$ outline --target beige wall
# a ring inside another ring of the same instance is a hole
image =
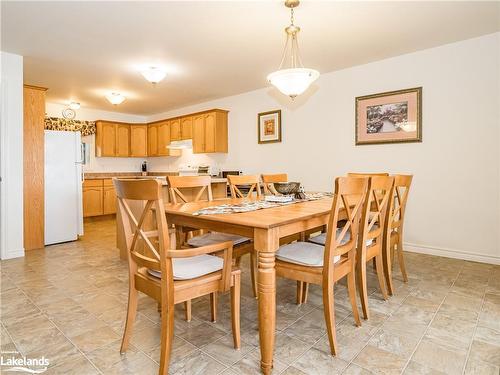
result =
[[[302,182],[307,190],[331,190],[334,176],[342,175],[349,171],[388,171],[392,173],[411,173],[415,176],[408,209],[406,240],[409,248],[419,251],[468,259],[500,263],[499,237],[500,225],[500,188],[499,73],[500,33],[489,35],[322,75],[307,94],[292,101],[268,88],[221,99],[153,116],[150,120],[216,107],[230,110],[229,119],[229,155],[199,156],[196,161],[211,162],[225,168],[240,168],[246,173],[277,172],[288,172],[291,178]],[[364,146],[354,146],[354,100],[356,96],[423,85],[423,143]],[[256,113],[282,108],[283,142],[278,144],[261,145],[257,143]],[[150,167],[157,170],[174,169],[181,163],[192,161],[193,155],[178,158],[150,158]]]

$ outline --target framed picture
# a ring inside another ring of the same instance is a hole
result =
[[[275,111],[264,112],[258,114],[258,143],[261,144],[270,143],[281,142],[281,110],[273,110]]]
[[[356,99],[356,123],[355,127],[356,139],[355,145],[412,142],[422,142],[422,87],[408,89],[381,93],[377,94],[358,97]]]

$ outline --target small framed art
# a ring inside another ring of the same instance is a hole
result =
[[[258,114],[258,143],[260,144],[281,142],[281,110],[273,110],[275,111],[264,112]]]

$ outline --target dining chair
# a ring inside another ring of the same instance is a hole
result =
[[[395,251],[397,254],[398,262],[404,282],[408,282],[408,278],[404,259],[403,240],[403,235],[404,221],[408,196],[413,177],[412,175],[394,175],[394,193],[393,197],[389,202],[388,213],[386,217],[386,222],[384,236],[384,245],[385,249],[384,256],[384,271],[389,295],[393,295],[394,288],[392,282],[392,267]]]
[[[372,175],[369,179],[366,197],[363,206],[360,224],[356,254],[356,274],[364,319],[369,319],[367,283],[367,262],[372,260],[377,264],[375,268],[379,284],[380,291],[385,301],[388,297],[384,279],[384,245],[383,241],[384,237],[384,232],[389,203],[393,195],[394,183],[394,177],[378,175]]]
[[[297,242],[281,246],[276,253],[276,275],[285,278],[301,282],[316,284],[322,287],[323,294],[324,314],[330,346],[331,354],[336,355],[338,351],[336,339],[334,305],[334,284],[343,278],[347,277],[347,286],[355,322],[357,326],[361,325],[357,308],[355,279],[356,247],[360,218],[368,184],[368,179],[364,178],[338,177],[335,182],[333,202],[329,219],[325,246],[314,244],[310,242]],[[346,218],[343,226],[337,228],[340,214],[345,214]]]
[[[280,174],[262,174],[261,177],[263,185],[264,190],[264,194],[269,195],[279,195],[274,186],[274,183],[287,182],[288,182],[288,176],[285,172]]]
[[[171,249],[167,222],[165,214],[160,182],[153,179],[115,179],[114,181],[121,218],[120,224],[125,234],[129,271],[129,291],[127,315],[120,353],[127,352],[137,312],[139,291],[147,295],[161,303],[161,328],[160,375],[167,375],[174,334],[174,305],[197,297],[231,290],[231,311],[234,349],[240,349],[240,287],[241,271],[232,265],[233,242],[229,241],[197,248],[183,249]],[[143,201],[144,208],[140,216],[135,216],[127,201]],[[222,256],[208,255],[222,252]],[[152,225],[145,227],[146,222]],[[138,249],[139,242],[143,245]]]
[[[260,180],[258,175],[228,175],[227,178],[230,188],[232,198],[251,198],[254,192],[259,199],[262,195],[260,184]],[[237,266],[240,266],[240,260],[242,256],[248,253],[250,254],[250,263],[251,279],[254,297],[258,298],[257,287],[257,261],[258,257],[253,245],[253,241],[247,246],[235,249],[235,257]],[[245,190],[241,191],[244,186],[247,190],[245,194]]]

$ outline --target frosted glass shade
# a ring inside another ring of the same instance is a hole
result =
[[[269,74],[267,77],[268,81],[282,93],[293,98],[303,93],[319,76],[319,72],[313,69],[303,68],[292,68],[288,69],[282,69]]]
[[[107,95],[106,94],[106,98],[111,104],[115,105],[118,105],[122,103],[126,98],[122,95],[118,93],[111,93]]]
[[[154,84],[158,83],[165,78],[167,72],[163,69],[158,67],[149,67],[149,68],[142,70],[141,73],[144,77],[145,79]]]

